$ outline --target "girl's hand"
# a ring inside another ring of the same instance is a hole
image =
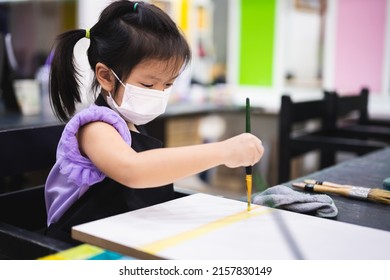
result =
[[[243,166],[252,166],[260,160],[263,155],[264,151],[261,140],[255,136],[249,133],[244,133],[239,135],[220,142],[221,144],[222,153],[224,154],[224,164],[228,167],[233,168]]]

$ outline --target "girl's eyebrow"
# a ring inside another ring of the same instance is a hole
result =
[[[159,76],[149,75],[144,76],[149,79],[155,80],[157,81],[161,81],[161,78],[157,77]],[[179,75],[180,74],[178,74],[174,76],[169,79],[169,80],[173,80],[177,78]]]

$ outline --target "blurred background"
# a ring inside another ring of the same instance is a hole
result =
[[[358,92],[362,87],[368,87],[370,91],[369,113],[373,116],[390,117],[390,0],[151,0],[145,1],[159,6],[169,14],[182,30],[190,43],[193,53],[193,61],[175,84],[171,99],[171,105],[183,105],[179,114],[169,120],[166,130],[166,146],[193,144],[222,139],[244,131],[244,116],[236,113],[207,111],[207,115],[185,116],[186,110],[195,106],[206,108],[208,104],[226,106],[243,106],[246,97],[250,97],[254,111],[252,123],[253,133],[262,138],[266,151],[263,160],[256,169],[258,173],[256,185],[260,188],[276,184],[276,164],[277,120],[281,94],[290,94],[296,99],[308,99],[321,97],[324,90],[336,90],[342,93]],[[40,0],[21,1],[0,1],[0,31],[3,36],[10,63],[15,80],[35,80],[42,91],[48,78],[44,75],[55,36],[67,30],[77,28],[85,29],[94,25],[101,11],[111,0],[48,1]],[[201,189],[211,186],[234,192],[245,192],[242,170],[226,170],[221,167],[191,181],[177,182],[183,186]],[[80,68],[84,73],[82,77],[85,85],[82,91],[87,93],[91,74],[85,55],[89,43],[88,39],[82,39],[74,50]],[[309,172],[313,164],[309,159],[296,170],[296,175]],[[83,100],[84,106],[92,102],[86,94]],[[49,107],[41,104],[40,111]],[[40,95],[45,101],[46,95]]]

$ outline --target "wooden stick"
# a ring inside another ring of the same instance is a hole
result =
[[[381,189],[374,189],[362,187],[358,187],[349,185],[342,185],[326,182],[331,184],[329,185],[320,185],[318,184],[306,183],[310,181],[308,180],[303,183],[293,183],[293,186],[302,189],[306,191],[327,193],[330,194],[336,194],[347,197],[368,200],[373,202],[377,202],[385,204],[390,204],[390,191],[385,190]]]
[[[308,184],[313,184],[326,186],[336,188],[344,187],[343,188],[347,187],[347,188],[351,186],[347,185],[345,185],[337,184],[332,182],[326,181],[320,181],[311,179],[307,179],[303,181]]]
[[[347,188],[336,188],[320,185],[316,184],[304,183],[293,183],[293,186],[310,192],[316,192],[327,193],[336,194],[349,197],[349,189]]]

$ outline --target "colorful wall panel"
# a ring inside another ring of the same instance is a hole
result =
[[[385,37],[386,15],[386,0],[339,0],[337,7],[337,17],[335,59],[335,71],[334,75],[335,87],[339,92],[351,92],[359,90],[363,86],[368,86],[372,92],[382,92],[382,76],[385,60]]]
[[[276,0],[263,0],[259,1],[249,0],[241,0],[241,28],[240,32],[239,81],[239,85],[262,86],[272,86],[273,76],[273,65],[275,28]]]

